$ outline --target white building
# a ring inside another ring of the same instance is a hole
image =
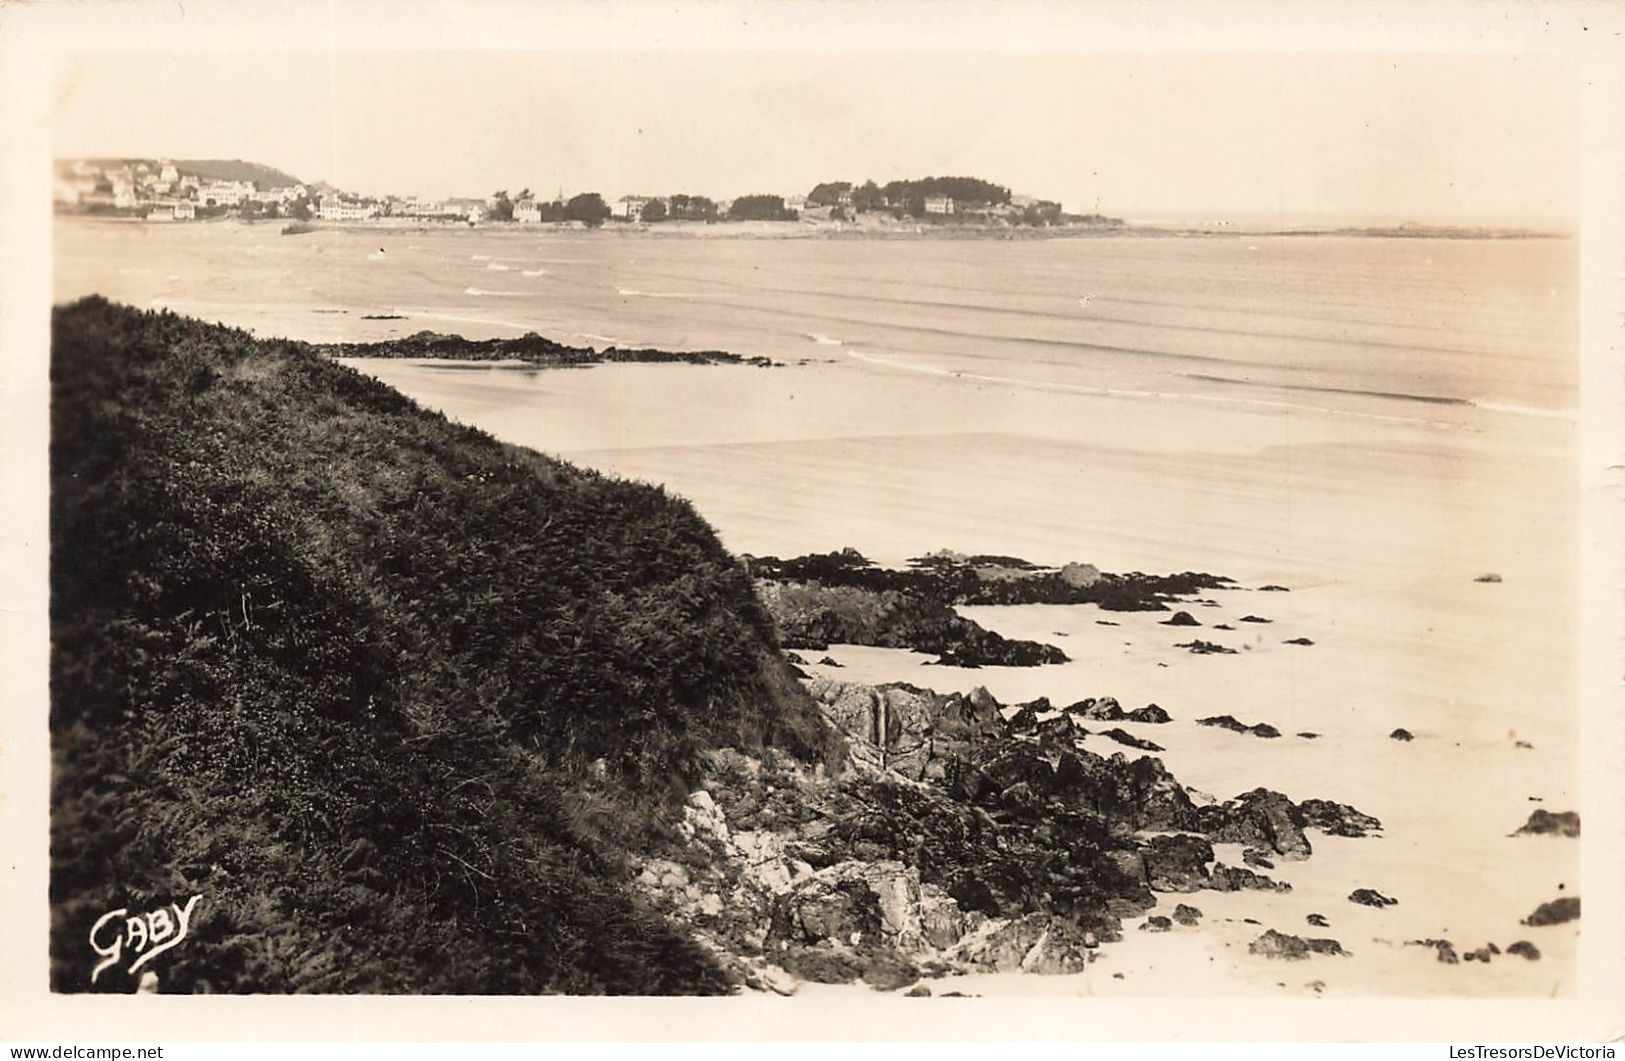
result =
[[[176,167],[170,163],[166,163],[161,167],[159,178],[160,182],[171,185],[180,179]]]
[[[950,215],[955,212],[955,201],[949,197],[932,197],[924,199],[924,209],[927,214]]]
[[[633,222],[639,221],[644,208],[650,200],[648,197],[632,196],[623,196],[619,201],[622,211],[622,216],[625,220]]]
[[[252,182],[244,181],[214,181],[200,187],[198,199],[206,205],[223,206],[236,206],[241,204],[243,200],[253,195],[255,190]]]
[[[347,203],[336,200],[325,200],[320,207],[317,215],[323,220],[350,221],[372,219],[376,214],[376,207],[370,204]]]
[[[195,205],[190,201],[182,200],[174,203],[171,212],[174,220],[194,220],[196,216]]]
[[[513,220],[522,223],[540,223],[541,219],[540,203],[533,199],[526,199],[515,204],[513,211]]]

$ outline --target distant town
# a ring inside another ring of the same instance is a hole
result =
[[[169,222],[191,222],[230,217],[246,220],[286,220],[293,227],[318,221],[352,223],[401,221],[466,225],[503,224],[597,227],[607,223],[646,226],[670,222],[800,222],[839,225],[867,219],[997,227],[1122,226],[1121,219],[1065,212],[1059,202],[1013,192],[1001,185],[971,177],[931,177],[887,182],[821,182],[804,194],[751,194],[725,200],[695,194],[623,195],[611,201],[595,190],[544,197],[529,190],[499,190],[484,198],[453,197],[441,199],[357,194],[322,183],[307,184],[268,166],[236,160],[59,159],[55,168],[54,201],[58,212]]]

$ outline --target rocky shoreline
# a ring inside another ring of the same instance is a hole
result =
[[[1155,757],[1102,756],[1080,747],[1084,720],[1167,721],[1167,713],[1154,704],[1128,713],[1112,698],[1089,699],[1058,709],[1043,700],[1005,706],[980,687],[968,694],[942,694],[898,682],[875,686],[817,678],[806,685],[817,706],[848,743],[845,767],[831,774],[793,762],[714,752],[674,828],[638,867],[636,883],[655,908],[689,925],[739,988],[792,994],[801,982],[864,983],[878,991],[902,991],[920,980],[980,972],[1076,973],[1122,934],[1122,921],[1144,915],[1163,893],[1290,889],[1261,872],[1216,861],[1213,844],[1243,844],[1248,862],[1263,867],[1312,857],[1310,830],[1357,838],[1381,830],[1381,822],[1347,805],[1257,788],[1222,801],[1183,786]],[[1340,945],[1264,933],[1260,947],[1341,953]],[[1180,925],[1196,924],[1201,910],[1182,903],[1175,912]],[[1150,918],[1142,928],[1166,931],[1165,918]]]
[[[912,559],[906,568],[881,567],[851,547],[839,551],[784,560],[771,556],[742,558],[787,648],[822,651],[835,643],[906,649],[938,655],[937,664],[971,668],[994,665],[1027,667],[1069,662],[1061,648],[1035,641],[1007,639],[956,613],[957,606],[992,604],[1096,604],[1109,611],[1165,611],[1171,603],[1198,591],[1238,588],[1225,576],[1189,572],[1171,575],[1111,574],[1085,563],[1070,563],[1055,569],[1014,557],[965,555],[943,551]],[[1174,625],[1199,625],[1182,611],[1187,622]]]

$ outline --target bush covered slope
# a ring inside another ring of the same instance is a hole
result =
[[[774,746],[807,760],[834,755],[830,733],[785,666],[747,576],[688,505],[654,488],[604,479],[456,425],[305,346],[90,299],[57,310],[54,318],[52,479],[53,987],[83,991],[96,958],[85,942],[92,923],[109,909],[146,910],[202,894],[188,940],[151,964],[166,991],[689,992],[727,989],[718,967],[677,928],[643,908],[626,888],[624,856],[688,782],[707,748]],[[130,990],[114,969],[96,987]]]

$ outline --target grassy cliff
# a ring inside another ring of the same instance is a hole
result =
[[[626,852],[655,832],[709,748],[776,749],[809,761],[834,755],[833,738],[783,662],[747,575],[687,504],[654,488],[606,479],[458,426],[303,345],[89,299],[55,311],[52,367],[52,980],[57,991],[89,988],[89,926],[109,909],[145,910],[202,894],[188,940],[153,963],[164,991],[701,992],[727,989],[717,965],[678,928],[644,907],[627,888]],[[114,969],[96,987],[130,990]]]

